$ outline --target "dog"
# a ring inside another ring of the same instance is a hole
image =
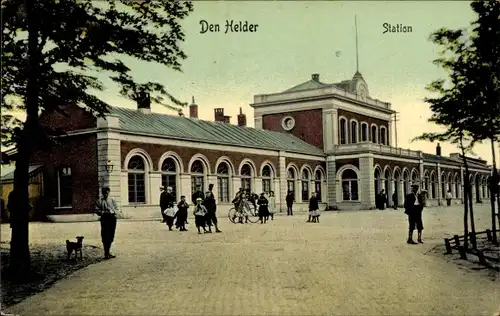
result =
[[[84,237],[82,236],[76,236],[77,242],[71,242],[68,240],[66,240],[67,255],[67,259],[69,260],[74,250],[75,254],[75,260],[78,260],[78,251],[80,254],[80,258],[82,261],[83,257],[82,249],[83,247],[83,241]]]

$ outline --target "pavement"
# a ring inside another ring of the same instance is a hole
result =
[[[267,224],[232,225],[224,214],[218,214],[223,233],[198,235],[191,224],[188,232],[170,232],[158,221],[119,221],[113,250],[117,257],[85,268],[58,282],[54,286],[11,307],[8,312],[24,315],[493,315],[499,309],[500,283],[460,268],[438,256],[425,253],[434,246],[443,243],[443,238],[462,231],[462,210],[460,205],[447,208],[429,208],[424,211],[424,245],[406,245],[407,223],[402,210],[351,212],[323,212],[320,224],[306,223],[306,215],[278,216]],[[83,235],[87,244],[100,245],[99,224],[95,222],[83,223],[32,223],[30,229],[32,243],[61,243],[78,235]],[[490,218],[488,205],[475,206],[476,230],[489,228]],[[7,226],[2,225],[2,240],[8,240],[10,231]]]

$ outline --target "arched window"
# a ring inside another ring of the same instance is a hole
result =
[[[368,125],[365,123],[361,123],[361,140],[362,142],[366,142],[368,139]]]
[[[374,125],[372,125],[371,130],[371,142],[373,143],[377,143],[377,127]]]
[[[162,163],[161,169],[162,175],[162,186],[168,186],[172,187],[172,192],[176,200],[177,200],[177,188],[176,184],[177,180],[177,167],[175,162],[173,158],[170,157],[165,159]]]
[[[347,127],[347,123],[346,119],[342,118],[340,119],[339,130],[340,140],[340,144],[346,144],[347,142],[347,137],[346,133]]]
[[[437,195],[436,188],[437,184],[436,180],[436,176],[435,173],[431,173],[431,179],[430,177],[431,185],[430,198],[435,199]]]
[[[196,192],[198,187],[202,193],[203,191],[204,193],[205,174],[205,170],[204,165],[201,160],[196,160],[192,162],[191,169],[190,168],[191,175],[192,193]]]
[[[355,121],[351,121],[351,143],[357,143],[358,141],[357,137],[358,135],[358,123]]]
[[[317,170],[315,174],[315,188],[316,196],[319,202],[323,201],[322,200],[322,185],[323,179],[322,172],[319,170]]]
[[[128,196],[129,203],[145,203],[146,201],[145,176],[146,172],[145,163],[144,159],[140,155],[135,155],[129,160],[127,168],[128,170]]]
[[[424,181],[423,185],[424,187],[423,189],[427,192],[429,192],[429,179],[427,171],[425,173],[424,171],[424,175],[423,179]]]
[[[262,170],[262,182],[263,192],[268,193],[271,191],[273,191],[272,188],[272,173],[271,168],[269,165],[265,165]]]
[[[252,169],[250,165],[248,164],[244,164],[241,169],[241,175],[240,173],[242,186],[245,190],[246,193],[247,191],[247,194],[253,193],[252,190],[251,184],[252,176]]]
[[[343,201],[358,201],[358,182],[357,175],[355,171],[351,169],[347,169],[342,172],[341,178],[342,180],[342,197]]]
[[[411,177],[411,184],[414,185],[419,185],[420,187],[420,185],[418,177],[418,173],[414,170],[413,172],[412,170]]]
[[[293,168],[289,168],[287,172],[287,187],[288,191],[290,191],[294,193],[294,198],[295,196],[295,189],[296,173],[294,169]]]
[[[381,180],[382,176],[381,175],[381,171],[378,169],[380,168],[375,168],[374,173],[374,182],[375,194],[376,196],[380,193],[381,189]]]
[[[446,188],[447,188],[446,182],[446,178],[445,174],[442,174],[441,177],[441,196],[444,200],[446,198],[446,194],[447,192]]]
[[[227,163],[226,162],[222,162],[218,165],[217,170],[217,174],[218,194],[218,198],[220,202],[229,202],[229,167]]]
[[[387,130],[384,126],[380,127],[380,143],[386,145],[387,143],[386,144],[387,136]]]
[[[310,178],[309,172],[305,169],[302,172],[301,182],[302,186],[302,201],[308,201],[310,196],[309,192]]]

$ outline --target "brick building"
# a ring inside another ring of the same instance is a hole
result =
[[[137,109],[112,107],[106,119],[97,118],[83,108],[69,105],[64,109],[70,116],[55,113],[41,116],[41,122],[65,131],[66,135],[60,139],[62,145],[47,153],[36,153],[30,163],[43,166],[43,194],[53,203],[45,212],[54,220],[84,220],[90,218],[101,185],[110,185],[112,197],[118,201],[126,217],[133,218],[159,217],[159,189],[163,184],[172,186],[177,197],[185,194],[188,198],[198,183],[206,190],[209,183],[214,183],[220,216],[224,216],[236,191],[242,186],[254,193],[274,191],[278,208],[285,210],[284,197],[288,189],[295,193],[295,210],[305,210],[311,193],[318,192],[322,208],[339,209],[367,209],[375,207],[375,193],[385,188],[389,195],[389,205],[393,205],[390,195],[395,191],[400,205],[413,182],[428,190],[431,204],[441,204],[448,190],[452,192],[454,203],[462,203],[464,170],[459,155],[442,156],[438,145],[435,155],[393,147],[392,118],[394,112],[389,104],[370,97],[366,83],[358,71],[352,79],[333,84],[321,83],[318,74],[313,74],[311,79],[284,92],[264,95],[255,95],[253,104],[255,128],[246,127],[246,116],[240,111],[236,125],[230,124],[230,117],[223,114],[225,109],[214,109],[215,122],[198,120],[198,107],[193,100],[189,108],[189,117],[151,113],[149,100],[140,103]],[[475,202],[488,198],[487,182],[492,171],[485,161],[469,159]]]

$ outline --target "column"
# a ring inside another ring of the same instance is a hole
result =
[[[330,113],[332,113],[333,129],[333,141],[334,145],[339,145],[339,141],[338,122],[338,114],[337,109],[335,109]]]
[[[254,192],[260,196],[260,195],[263,191],[262,178],[260,177],[255,177],[254,186]]]
[[[392,137],[393,133],[392,128],[392,117],[391,119],[388,123],[388,145],[391,146],[392,146],[393,142],[392,144]]]
[[[328,204],[328,208],[333,209],[338,208],[336,189],[337,191],[336,174],[336,162],[334,156],[327,156],[326,169],[327,185],[327,189],[326,191],[327,195],[325,199]]]
[[[404,183],[402,179],[395,181],[397,190],[398,200],[398,206],[403,206],[404,204],[404,199],[405,199],[403,187]]]
[[[374,164],[373,157],[370,155],[363,157],[359,158],[360,174],[360,182],[359,189],[361,204],[363,209],[369,209],[375,207],[375,203],[374,170]]]
[[[234,176],[233,175],[232,180],[233,196],[235,196],[237,192],[238,192],[242,185],[241,184],[241,177],[239,176]]]
[[[463,171],[462,166],[460,166],[460,175],[461,183],[459,187],[460,189],[460,193],[459,197],[461,200],[462,205],[464,202],[464,184],[465,186],[464,177],[464,169]]]
[[[110,188],[110,196],[117,202],[119,209],[125,200],[122,196],[122,170],[121,157],[120,136],[119,132],[111,132],[110,129],[120,129],[120,124],[119,117],[107,114],[106,119],[102,118],[98,118],[97,123],[98,132],[97,135],[97,158],[98,164],[99,194],[100,196],[100,188],[107,186]],[[99,198],[96,195],[96,200]]]
[[[425,187],[425,183],[426,179],[424,177],[424,164],[423,159],[420,159],[419,162],[419,170],[420,186],[420,190],[423,190]]]
[[[191,197],[192,193],[191,184],[191,179],[190,174],[183,173],[181,174],[180,175],[180,186],[179,191],[181,195],[185,195],[186,196],[186,200],[190,205],[191,203]]]
[[[146,203],[148,204],[155,205],[159,205],[159,201],[160,195],[161,193],[160,188],[162,185],[161,177],[161,173],[159,172],[154,171],[149,173],[149,197],[146,198]]]
[[[442,188],[441,173],[440,163],[437,163],[437,192],[438,206],[441,206],[442,200],[442,190],[445,188]]]
[[[336,110],[332,109],[324,109],[323,112],[323,134],[324,150],[327,152],[332,151],[334,148],[334,125],[333,123]]]
[[[279,212],[281,212],[281,208],[279,206],[284,199],[285,198],[281,196],[280,191],[280,179],[279,177],[275,177],[272,181],[272,190],[274,191],[275,195],[275,201],[278,213]]]
[[[279,154],[278,168],[279,170],[279,190],[276,190],[275,195],[276,196],[280,195],[279,196],[280,204],[278,205],[277,203],[277,208],[279,208],[280,212],[282,212],[286,211],[286,204],[285,199],[287,192],[287,181],[286,162],[286,158],[283,156],[284,152],[280,151]]]
[[[255,117],[254,120],[254,128],[259,129],[263,129],[263,121],[261,116],[257,117]]]

